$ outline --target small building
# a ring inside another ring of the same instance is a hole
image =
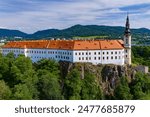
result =
[[[140,72],[147,73],[145,74],[149,73],[149,67],[147,66],[140,65],[136,67],[135,66],[135,70]]]

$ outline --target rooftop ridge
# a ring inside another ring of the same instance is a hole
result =
[[[87,41],[83,40],[35,40],[31,41],[21,41],[9,42],[4,46],[2,47],[5,48],[24,48],[26,44],[26,48],[32,48],[36,49],[34,48],[45,49],[57,49],[74,50],[87,50],[87,48],[91,50],[98,50],[103,49],[103,50],[107,49],[105,50],[114,49],[122,49],[124,48],[121,42],[117,40],[85,40]]]

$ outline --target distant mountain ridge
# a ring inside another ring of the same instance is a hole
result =
[[[0,29],[0,37],[13,37],[18,36],[19,37],[23,37],[27,36],[27,34],[18,30],[14,30],[6,29]]]
[[[71,27],[66,29],[61,30],[57,29],[50,29],[38,31],[32,34],[28,34],[20,31],[18,30],[12,30],[4,29],[0,29],[0,37],[14,37],[16,36],[25,38],[29,39],[33,39],[52,38],[70,38],[74,37],[91,36],[107,36],[109,38],[121,38],[123,36],[124,32],[124,27],[118,26],[107,26],[89,25],[84,26],[82,25],[75,25]],[[142,35],[145,35],[150,36],[150,30],[145,28],[141,28],[137,29],[131,29],[132,34],[134,37],[138,37]]]

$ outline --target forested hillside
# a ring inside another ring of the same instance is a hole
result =
[[[66,99],[68,100],[73,99],[80,100],[78,99],[84,100],[91,99],[95,100],[104,99],[150,99],[150,78],[149,74],[145,74],[135,71],[134,68],[135,65],[142,64],[150,66],[148,57],[150,57],[149,51],[150,47],[134,47],[133,50],[133,57],[132,55],[134,66],[127,66],[107,65],[93,65],[89,63],[76,63],[74,64],[66,62],[58,62],[50,60],[43,59],[36,63],[32,63],[30,59],[25,57],[22,55],[16,58],[14,57],[13,53],[11,53],[4,57],[5,56],[0,55],[0,99],[18,99],[25,100],[25,99],[29,100],[38,99],[42,100],[57,99]]]
[[[14,36],[22,37],[26,37],[27,35],[27,34],[18,30],[2,29],[0,29],[0,38],[11,37],[16,37]]]
[[[149,66],[150,69],[150,46],[141,46],[143,47],[139,46],[134,46],[136,47],[132,47],[132,56],[133,54],[132,58],[133,60],[132,61],[134,64],[143,65]]]
[[[85,39],[90,38],[94,38],[103,39],[107,38],[108,39],[121,39],[123,38],[124,30],[125,30],[124,27],[116,26],[107,26],[89,25],[84,25],[86,26],[80,25],[76,25],[69,28],[60,30],[56,29],[50,29],[38,31],[32,34],[27,34],[20,31],[14,30],[0,29],[0,38],[5,38],[8,40],[20,40],[35,39],[43,39],[60,38],[64,38],[68,39],[75,38],[82,38],[84,37]],[[138,29],[131,29],[132,35],[132,43],[135,44],[150,44],[150,30],[145,28],[142,28]],[[18,37],[17,36],[22,38],[16,38],[14,37]]]

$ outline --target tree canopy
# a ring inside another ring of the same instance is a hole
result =
[[[48,100],[54,99],[53,100],[65,99],[74,100],[87,100],[112,99],[111,97],[107,98],[102,96],[106,94],[103,82],[107,84],[105,79],[102,82],[103,76],[100,72],[94,73],[87,69],[83,72],[81,69],[84,65],[78,66],[78,64],[74,65],[69,69],[62,68],[61,64],[58,62],[53,60],[43,59],[33,64],[30,58],[20,55],[16,58],[13,53],[10,53],[6,56],[0,55],[0,99],[15,99],[24,100],[26,99],[31,100],[35,99]],[[124,100],[131,99],[150,99],[150,77],[148,74],[140,73],[136,73],[135,77],[128,83],[128,76],[118,77],[118,83],[114,89],[113,95],[113,99],[120,99]],[[150,66],[150,60],[149,62],[150,54],[150,47],[133,47],[132,54],[133,52],[132,59],[134,64],[140,64]],[[98,68],[103,72],[102,68]],[[65,70],[66,73],[62,75]],[[97,77],[101,75],[101,78]],[[95,72],[95,69],[93,68]]]

